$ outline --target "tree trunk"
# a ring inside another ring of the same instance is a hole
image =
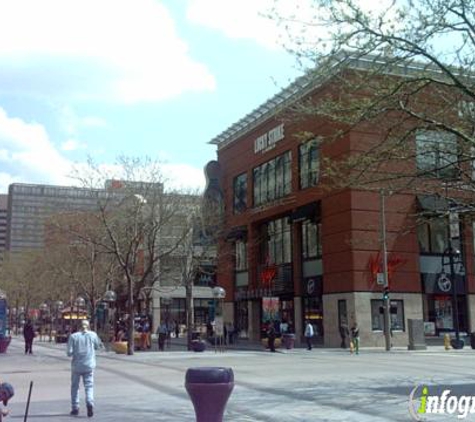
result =
[[[187,322],[186,320],[187,330],[187,349],[191,351],[192,334],[194,330],[194,313],[193,298],[192,285],[192,281],[187,280],[185,287],[186,287],[186,316]]]
[[[128,342],[127,355],[134,355],[134,301],[133,288],[133,284],[132,280],[128,280],[128,311],[129,315],[128,336]]]

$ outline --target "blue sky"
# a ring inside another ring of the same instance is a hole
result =
[[[273,95],[299,74],[294,59],[278,47],[276,25],[259,15],[273,0],[120,0],[0,0],[0,193],[7,192],[8,185],[15,182],[65,184],[75,184],[69,176],[73,165],[81,165],[89,155],[104,166],[111,165],[118,155],[148,156],[165,160],[164,171],[179,186],[203,187],[202,169],[206,162],[215,158],[215,147],[207,143],[215,136]]]

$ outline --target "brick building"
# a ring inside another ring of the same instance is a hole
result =
[[[306,95],[320,95],[326,87],[318,82],[304,83],[298,80],[212,140],[217,147],[218,161],[221,166],[226,238],[220,245],[217,283],[226,289],[225,318],[240,327],[242,337],[259,340],[271,320],[284,320],[292,326],[300,342],[305,319],[311,320],[316,332],[315,342],[335,348],[340,344],[339,328],[344,321],[350,325],[357,321],[360,327],[362,345],[384,347],[383,291],[378,274],[382,273],[381,254],[381,220],[385,219],[393,344],[407,346],[408,319],[423,319],[427,336],[437,336],[454,330],[453,294],[456,287],[460,332],[475,330],[475,317],[470,311],[474,306],[473,247],[471,222],[459,220],[456,224],[462,232],[453,242],[454,248],[462,251],[452,260],[456,283],[451,283],[447,258],[449,227],[447,201],[412,191],[402,191],[383,197],[379,190],[349,188],[329,190],[324,188],[321,179],[322,158],[349,155],[366,147],[381,134],[369,127],[354,128],[336,141],[322,144],[318,136],[327,136],[336,130],[335,126],[324,121],[310,118],[301,120],[282,119],[282,111],[292,102]],[[439,133],[424,130],[409,140],[419,155],[409,167],[427,166],[431,158],[427,153],[422,160],[422,146],[436,141],[453,142],[450,137],[441,140]],[[420,221],[420,213],[430,217]]]

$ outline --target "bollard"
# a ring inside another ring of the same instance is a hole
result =
[[[196,422],[222,422],[225,408],[229,397],[234,387],[234,375],[231,368],[217,367],[197,367],[195,368],[189,368],[186,373],[185,387],[190,397],[194,407],[196,418]]]
[[[450,335],[448,334],[444,334],[444,344],[445,350],[449,350],[451,348],[450,339]]]

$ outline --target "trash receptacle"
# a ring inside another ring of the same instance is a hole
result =
[[[475,332],[472,332],[470,335],[470,344],[472,349],[475,349]]]
[[[191,349],[196,352],[202,352],[206,350],[206,345],[204,341],[200,340],[192,340],[191,343]]]
[[[192,401],[195,410],[196,422],[222,422],[225,408],[229,397],[234,387],[234,375],[231,368],[217,367],[198,367],[196,368],[189,368],[186,373],[185,383],[185,387]]]
[[[287,333],[283,334],[283,342],[284,344],[286,349],[292,349],[294,348],[295,340],[295,334],[290,333]]]

